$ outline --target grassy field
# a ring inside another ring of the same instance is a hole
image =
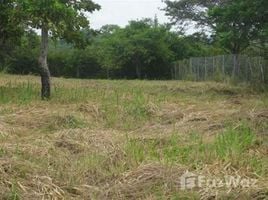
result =
[[[268,199],[268,93],[259,93],[244,86],[233,86],[212,82],[199,83],[170,81],[128,81],[53,79],[53,98],[49,101],[41,101],[39,95],[39,78],[31,76],[13,76],[0,74],[0,199],[56,199],[197,199]],[[227,176],[239,176],[244,179],[256,179],[257,183],[250,187],[196,187],[190,190],[181,190],[181,176],[187,171],[213,179],[222,179]]]

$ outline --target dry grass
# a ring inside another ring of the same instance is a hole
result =
[[[30,76],[12,76],[0,74],[0,199],[144,199],[266,199],[268,195],[268,139],[268,102],[267,93],[257,93],[244,86],[233,86],[217,83],[201,83],[166,81],[117,81],[53,79],[54,88],[52,101],[43,102],[39,98],[39,78]],[[199,188],[184,191],[180,189],[180,177],[186,170],[208,177],[220,178],[229,175],[258,179],[257,186],[250,188]]]

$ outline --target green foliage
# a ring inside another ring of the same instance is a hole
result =
[[[217,37],[220,42],[222,47],[228,51],[234,54],[239,54],[249,46],[251,41],[255,39],[259,38],[261,32],[267,25],[264,19],[268,17],[266,10],[267,10],[267,1],[263,0],[254,0],[256,1],[248,0],[235,0],[227,3],[223,6],[216,6],[212,8],[208,11],[209,16],[211,17],[211,21],[216,25],[214,29],[215,29]]]
[[[88,28],[88,21],[85,16],[84,11],[92,12],[100,7],[91,1],[84,0],[79,2],[54,0],[50,1],[45,0],[39,1],[28,1],[16,0],[16,10],[23,19],[20,23],[30,27],[39,29],[45,26],[50,31],[49,50],[48,61],[52,76],[76,77],[81,78],[103,78],[156,79],[171,79],[171,68],[173,61],[186,58],[192,56],[205,55],[211,52],[208,42],[198,35],[186,37],[170,30],[170,26],[159,24],[157,19],[147,19],[135,21],[131,21],[125,28],[121,28],[115,25],[105,25],[98,31],[93,31]],[[27,31],[20,39],[20,45],[15,45],[15,49],[13,54],[5,57],[4,65],[7,72],[11,73],[28,74],[39,74],[37,58],[39,52],[40,38],[32,31]],[[68,45],[68,43],[73,41],[74,45]],[[11,12],[14,7],[7,9]]]
[[[185,35],[183,28],[179,32],[172,30],[170,25],[159,24],[157,18],[132,21],[124,28],[114,25],[105,25],[99,30],[93,30],[88,27],[89,23],[84,11],[93,12],[101,7],[90,0],[75,1],[49,0],[4,0],[0,7],[0,70],[10,73],[23,74],[39,74],[37,57],[40,52],[40,37],[28,27],[40,29],[45,25],[50,31],[48,61],[52,76],[62,77],[93,78],[107,78],[116,79],[120,78],[135,79],[170,79],[173,62],[193,57],[213,56],[225,53],[239,54],[244,52],[253,56],[267,56],[267,1],[263,0],[237,0],[233,1],[227,0],[212,1],[208,0],[186,0],[174,1],[166,0],[166,14],[172,17],[171,24],[181,28],[190,27],[189,22],[206,29],[195,29],[198,31],[191,35]],[[242,67],[237,62],[234,73],[238,73]],[[214,79],[222,82],[223,78],[219,72]],[[195,80],[193,74],[188,74],[184,79]],[[265,66],[264,73],[268,74]]]
[[[0,71],[4,70],[7,66],[6,60],[11,56],[13,52],[15,47],[19,44],[21,36],[23,35],[24,28],[22,24],[21,23],[22,18],[20,14],[15,8],[14,1],[12,0],[3,0],[5,1],[1,1],[0,6]]]
[[[191,56],[206,55],[210,50],[206,40],[202,36],[196,35],[184,37],[179,35],[175,32],[172,32],[167,26],[158,24],[157,20],[154,21],[148,19],[144,20],[130,22],[128,26],[124,28],[120,28],[114,25],[107,25],[101,28],[98,33],[93,31],[85,32],[85,40],[88,44],[85,49],[77,48],[73,45],[66,44],[66,40],[49,40],[49,46],[48,63],[52,75],[57,76],[85,78],[121,78],[166,79],[170,78],[170,72],[173,61]],[[8,72],[13,73],[21,73],[25,74],[34,73],[38,73],[36,67],[38,63],[36,59],[39,46],[39,37],[31,31],[22,40],[23,45],[19,46],[9,63],[9,67]],[[25,50],[30,48],[30,52]]]
[[[185,51],[187,47],[183,40],[175,33],[171,32],[167,26],[158,24],[157,20],[153,21],[149,19],[138,21],[131,21],[125,28],[121,28],[112,26],[106,26],[101,29],[102,34],[98,36],[91,46],[86,50],[89,52],[95,52],[95,57],[97,57],[100,64],[107,71],[107,77],[112,76],[116,76],[132,78],[146,78],[151,79],[170,78],[170,67],[173,60],[180,58],[185,57],[187,51]],[[110,70],[115,73],[111,75]]]
[[[87,17],[85,16],[85,12],[92,12],[99,9],[101,7],[90,0],[73,1],[67,0],[68,1],[54,0],[16,0],[18,7],[25,17],[25,22],[29,25],[34,28],[40,29],[45,26],[50,30],[53,38],[65,38],[69,42],[74,42],[78,46],[82,46],[85,33],[86,32],[80,31],[83,28],[87,28],[89,23]]]
[[[13,53],[10,57],[6,58],[6,63],[8,67],[6,70],[8,73],[23,74],[38,74],[38,70],[37,65],[38,65],[37,60],[37,56],[39,52],[38,47],[39,49],[39,38],[35,32],[31,30],[27,31],[22,37],[19,45],[15,47]]]
[[[188,27],[191,23],[203,28],[208,32],[211,32],[214,36],[214,40],[220,43],[220,47],[228,52],[235,54],[239,54],[249,46],[251,42],[256,43],[256,39],[262,39],[262,45],[264,36],[265,34],[267,39],[267,20],[265,20],[267,17],[267,1],[263,0],[223,0],[216,1],[202,0],[186,0],[174,1],[166,0],[166,9],[165,7],[166,14],[172,18],[172,24],[177,26],[183,30]],[[258,44],[260,41],[257,41]]]
[[[183,33],[186,30],[184,29],[189,30],[189,24],[194,24],[199,26],[200,27],[208,27],[209,29],[213,27],[213,22],[212,24],[211,20],[207,14],[206,11],[215,6],[220,6],[226,2],[227,1],[221,0],[217,1],[205,0],[183,0],[177,1],[169,0],[165,0],[166,6],[165,10],[166,14],[167,15],[171,17],[171,23],[174,25],[178,26]]]

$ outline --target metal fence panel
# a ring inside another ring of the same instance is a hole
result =
[[[249,57],[245,55],[217,55],[219,56],[207,57],[195,57],[188,59],[181,60],[174,63],[174,66],[172,70],[172,75],[173,79],[180,80],[205,81],[213,80],[220,81],[234,79],[238,81],[247,82],[264,83],[268,83],[268,70],[267,61],[262,57]]]

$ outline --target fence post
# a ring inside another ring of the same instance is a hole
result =
[[[215,56],[213,56],[212,72],[214,74],[212,75],[214,78],[215,65]]]
[[[174,66],[174,79],[177,80],[177,61]]]
[[[198,81],[200,81],[201,80],[200,75],[200,66],[201,62],[199,62],[198,65]]]
[[[261,79],[263,84],[264,82],[265,79],[264,78],[264,72],[261,60],[261,57],[259,57],[259,64],[261,71]]]
[[[249,81],[249,69],[250,71],[249,67],[248,56],[246,56],[245,59],[246,63],[245,68],[246,66],[246,80],[248,84]]]
[[[235,77],[236,63],[235,59],[237,58],[233,55],[232,56],[233,66],[233,70],[232,74],[233,78]]]
[[[173,71],[174,71],[175,62],[171,64],[173,65],[172,66],[170,70],[171,76],[171,80],[174,80],[174,75]]]
[[[177,80],[180,80],[180,73],[181,69],[180,71],[181,65],[181,63],[179,61],[177,64],[177,71],[176,69],[177,76]]]
[[[190,58],[189,62],[190,60],[190,70],[191,74],[193,74],[192,63],[192,58]]]
[[[248,73],[248,82],[251,82],[252,80],[253,75],[252,64],[252,57],[251,59],[248,55],[247,59]]]
[[[205,81],[207,78],[207,57],[205,57],[205,61],[204,68],[205,68],[204,79]]]
[[[225,77],[225,57],[226,56],[222,55],[222,72]]]

